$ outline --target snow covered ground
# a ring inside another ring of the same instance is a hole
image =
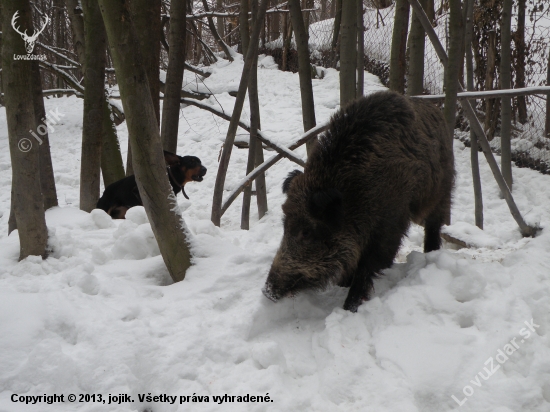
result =
[[[198,156],[209,170],[204,182],[186,187],[190,200],[177,197],[190,232],[194,263],[183,282],[172,285],[142,207],[131,208],[125,221],[113,221],[99,209],[89,214],[78,210],[82,100],[73,97],[46,100],[47,111],[57,109],[65,115],[50,136],[60,207],[46,212],[53,254],[46,260],[34,257],[18,262],[18,233],[7,236],[11,174],[4,109],[0,113],[0,411],[352,411],[439,412],[453,410],[484,412],[550,411],[550,178],[530,170],[514,168],[514,196],[525,218],[546,228],[535,239],[522,239],[484,159],[481,166],[485,211],[485,232],[475,228],[468,149],[455,141],[457,180],[450,233],[457,234],[480,248],[457,250],[450,245],[426,255],[421,252],[422,230],[412,226],[395,263],[375,285],[375,296],[354,314],[341,310],[347,290],[336,286],[323,293],[307,293],[273,304],[260,291],[282,235],[281,182],[294,165],[284,159],[267,172],[269,212],[261,221],[253,211],[250,231],[240,231],[240,200],[236,201],[216,228],[209,220],[218,157],[228,124],[206,112],[189,106],[182,111],[178,153]],[[289,145],[302,131],[298,75],[274,70],[271,58],[260,59],[259,86],[263,130],[277,142]],[[234,99],[227,92],[237,88],[243,62],[220,62],[205,83],[216,95],[208,103],[231,112]],[[329,69],[323,80],[314,80],[317,121],[324,123],[339,106],[338,73]],[[234,149],[226,186],[228,194],[245,174],[247,151]],[[62,395],[65,403],[25,405],[25,396]],[[366,75],[368,93],[382,88],[375,77]],[[125,123],[118,127],[123,149],[128,142]],[[187,75],[189,87],[204,87],[191,75]],[[69,402],[70,394],[76,395],[76,403]],[[304,147],[296,152],[305,158]]]

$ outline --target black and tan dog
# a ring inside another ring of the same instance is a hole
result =
[[[131,175],[107,186],[102,196],[97,203],[97,208],[105,211],[114,219],[124,219],[128,209],[135,206],[143,205],[136,182],[135,176]],[[192,156],[179,156],[170,152],[164,151],[164,155],[167,166],[167,171],[170,183],[176,196],[181,190],[185,198],[189,199],[185,192],[184,188],[185,184],[192,181],[201,182],[207,170],[201,163],[199,158]]]

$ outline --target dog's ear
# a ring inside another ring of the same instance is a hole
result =
[[[164,151],[164,156],[167,166],[174,166],[180,163],[180,158],[179,156],[175,154],[170,152]]]
[[[283,194],[286,194],[290,186],[290,184],[295,177],[303,173],[299,170],[295,170],[291,172],[290,172],[284,182],[283,181],[282,190]]]

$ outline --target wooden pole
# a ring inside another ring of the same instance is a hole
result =
[[[484,154],[493,174],[513,217],[517,223],[523,236],[534,236],[539,228],[528,225],[524,220],[500,171],[497,163],[493,155],[488,141],[480,122],[468,100],[461,100],[460,102],[470,123],[471,126],[478,137],[480,143]],[[424,29],[428,35],[440,60],[444,65],[447,64],[447,56],[436,34],[418,0],[408,0],[411,5],[416,12],[423,25]],[[459,90],[463,90],[459,84]]]
[[[246,56],[242,74],[233,112],[223,149],[217,174],[213,197],[211,219],[216,226],[220,226],[222,213],[221,210],[223,198],[223,190],[232,149],[246,94],[251,69],[258,51],[258,41],[263,24],[265,14],[268,0],[261,0],[257,21],[255,22],[251,37],[254,41],[249,46]]]

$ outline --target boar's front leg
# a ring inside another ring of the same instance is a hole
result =
[[[352,312],[357,312],[358,307],[365,301],[369,299],[371,290],[373,289],[373,277],[375,277],[375,272],[369,267],[367,254],[364,254],[360,260],[356,271],[351,282],[351,286],[343,308]]]

